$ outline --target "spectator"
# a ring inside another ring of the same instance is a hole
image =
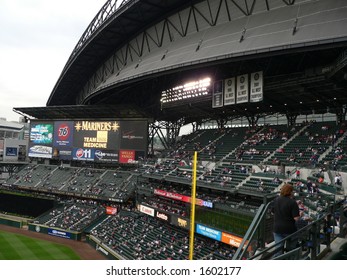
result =
[[[299,179],[301,174],[300,175],[300,170],[298,170],[300,169],[296,170],[296,178]]]
[[[258,182],[257,181],[257,186],[259,190],[263,191],[264,189],[264,183],[261,178],[260,178]]]
[[[308,193],[312,193],[313,191],[313,185],[311,180],[308,180],[306,184],[307,190]]]
[[[292,234],[297,230],[296,226],[296,222],[300,217],[299,208],[296,202],[293,198],[293,187],[289,184],[285,184],[281,189],[280,196],[275,199],[273,203],[274,221],[274,226],[273,231],[275,243],[278,244],[275,249],[279,250],[284,244],[281,241],[288,236]],[[286,247],[287,251],[294,249],[296,244],[296,240],[287,240]],[[281,252],[276,252],[275,257],[281,254]]]
[[[341,175],[338,173],[336,173],[334,180],[335,185],[341,186],[342,182]]]

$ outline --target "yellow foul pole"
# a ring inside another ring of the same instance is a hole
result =
[[[194,242],[195,221],[195,213],[196,193],[196,173],[197,157],[197,153],[195,150],[194,154],[193,165],[192,187],[191,198],[191,204],[190,223],[190,232],[189,251],[189,260],[193,260]]]

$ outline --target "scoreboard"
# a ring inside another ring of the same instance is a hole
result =
[[[64,160],[76,160],[102,162],[109,162],[132,163],[143,157],[147,154],[148,124],[148,120],[122,120],[110,119],[108,120],[80,120],[58,121],[32,120],[30,126],[29,153],[29,157],[48,158],[52,158]]]
[[[224,79],[213,80],[208,77],[182,84],[162,91],[160,100],[162,109],[175,107],[187,104],[194,103],[212,102],[212,108],[219,108],[230,105],[232,105],[259,102],[263,100],[264,92],[263,71],[257,71],[259,72],[248,73]]]

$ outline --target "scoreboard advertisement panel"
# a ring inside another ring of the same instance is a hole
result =
[[[120,123],[120,128],[121,138],[120,145],[121,149],[126,150],[138,150],[138,147],[143,147],[144,143],[148,142],[147,141],[147,125],[143,125],[143,121],[134,121],[126,123],[122,120]]]
[[[73,142],[73,132],[74,122],[72,121],[58,121],[54,123],[54,131],[53,152],[53,157],[58,157],[62,160],[69,160],[72,158]]]
[[[147,153],[148,124],[148,120],[138,120],[134,121],[128,120],[97,120],[41,121],[35,120],[31,122],[29,152],[29,157],[36,157],[53,158],[63,160],[74,160],[85,161],[106,162],[135,163],[140,157],[144,157]]]
[[[73,131],[73,127],[74,123],[71,121],[58,121],[54,123],[54,147],[72,147]]]
[[[119,146],[120,142],[119,139],[120,121],[76,121],[74,125],[74,142],[73,140],[74,147],[83,148],[102,149],[115,150],[119,150]]]
[[[111,150],[103,150],[97,149],[95,150],[94,159],[95,161],[106,162],[118,162],[119,155],[117,151]]]
[[[30,128],[29,139],[29,151],[28,153],[29,157],[48,158],[52,158],[53,146],[52,148],[53,142],[53,126],[54,128],[53,122],[42,122],[32,121]]]
[[[77,148],[73,148],[73,153],[72,153],[74,161],[75,160],[92,161],[94,161],[95,151],[94,149],[89,149]]]

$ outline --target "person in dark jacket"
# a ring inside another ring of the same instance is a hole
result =
[[[281,187],[280,196],[275,199],[273,203],[274,223],[273,233],[275,242],[279,245],[275,248],[283,247],[283,242],[281,242],[283,239],[297,231],[296,222],[300,217],[300,213],[298,205],[293,198],[293,186],[290,184],[286,184]],[[286,243],[286,250],[289,251],[295,248],[296,244],[296,239]],[[282,252],[277,252],[274,256],[278,256]]]

